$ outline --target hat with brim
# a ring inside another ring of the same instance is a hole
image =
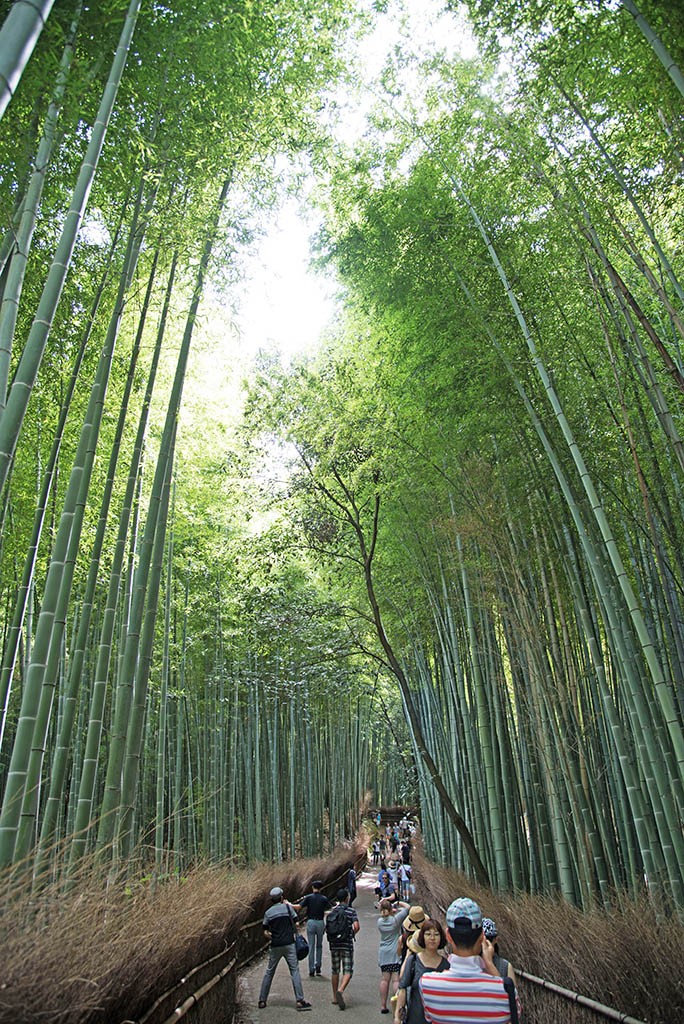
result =
[[[425,910],[420,906],[413,906],[410,909],[408,914],[403,923],[403,928],[410,932],[417,932],[420,928],[426,919]]]
[[[462,897],[453,901],[448,908],[446,914],[446,923],[449,930],[454,933],[466,938],[470,937],[475,938],[482,931],[482,915],[479,905],[471,899],[466,897]]]
[[[410,952],[417,954],[425,951],[418,942],[418,932],[411,932],[407,940],[406,946]]]

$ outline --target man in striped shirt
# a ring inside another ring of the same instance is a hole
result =
[[[477,903],[465,896],[453,901],[447,910],[446,923],[454,954],[450,958],[450,969],[441,973],[426,972],[419,980],[426,1021],[430,1024],[508,1024],[511,1020],[508,997],[501,978],[493,962],[494,946],[483,934],[481,910]]]

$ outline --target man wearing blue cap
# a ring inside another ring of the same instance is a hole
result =
[[[508,995],[493,961],[494,945],[483,935],[481,908],[470,898],[462,897],[453,901],[447,910],[446,923],[454,954],[450,959],[449,970],[439,973],[428,972],[421,976],[419,984],[424,1006],[425,1020],[433,1024],[508,1024],[511,1020]]]
[[[291,904],[284,899],[283,889],[276,885],[269,893],[271,904],[265,912],[262,924],[265,934],[270,940],[269,960],[261,985],[258,1005],[260,1009],[265,1008],[274,974],[281,959],[286,961],[291,977],[296,1003],[296,1009],[300,1011],[312,1010],[311,1003],[305,1000],[295,946],[295,932],[297,924],[297,914],[300,909],[300,904]]]

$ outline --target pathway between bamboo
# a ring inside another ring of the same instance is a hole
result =
[[[266,1008],[260,1010],[257,1006],[259,989],[266,964],[266,958],[261,958],[242,975],[240,983],[241,1024],[274,1024],[297,1017],[305,1022],[315,1020],[319,1024],[343,1024],[347,1017],[357,1021],[380,1023],[393,1020],[391,1015],[381,1015],[379,989],[380,973],[377,961],[379,935],[376,925],[378,914],[374,907],[374,886],[377,872],[370,868],[357,880],[358,893],[354,905],[359,917],[360,930],[356,937],[354,974],[352,981],[345,993],[346,1010],[342,1011],[332,1003],[329,950],[325,938],[322,971],[320,978],[308,978],[308,962],[304,960],[301,970],[305,999],[312,1003],[312,1012],[297,1012],[289,973],[284,962],[280,963],[274,978]]]

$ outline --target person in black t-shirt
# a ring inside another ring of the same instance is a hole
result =
[[[262,981],[258,1004],[259,1008],[265,1008],[272,981],[278,964],[281,958],[285,959],[289,969],[296,1001],[296,1010],[311,1010],[311,1004],[305,1000],[295,947],[295,930],[297,922],[297,914],[300,908],[298,904],[293,905],[285,901],[282,888],[276,887],[270,890],[271,906],[266,910],[263,920],[264,933],[270,938],[271,944],[268,964]]]
[[[312,892],[301,899],[299,907],[307,913],[307,938],[309,945],[309,977],[321,976],[324,925],[324,918],[325,912],[331,909],[332,905],[329,899],[320,891],[323,883],[319,880],[314,880],[312,884]]]

